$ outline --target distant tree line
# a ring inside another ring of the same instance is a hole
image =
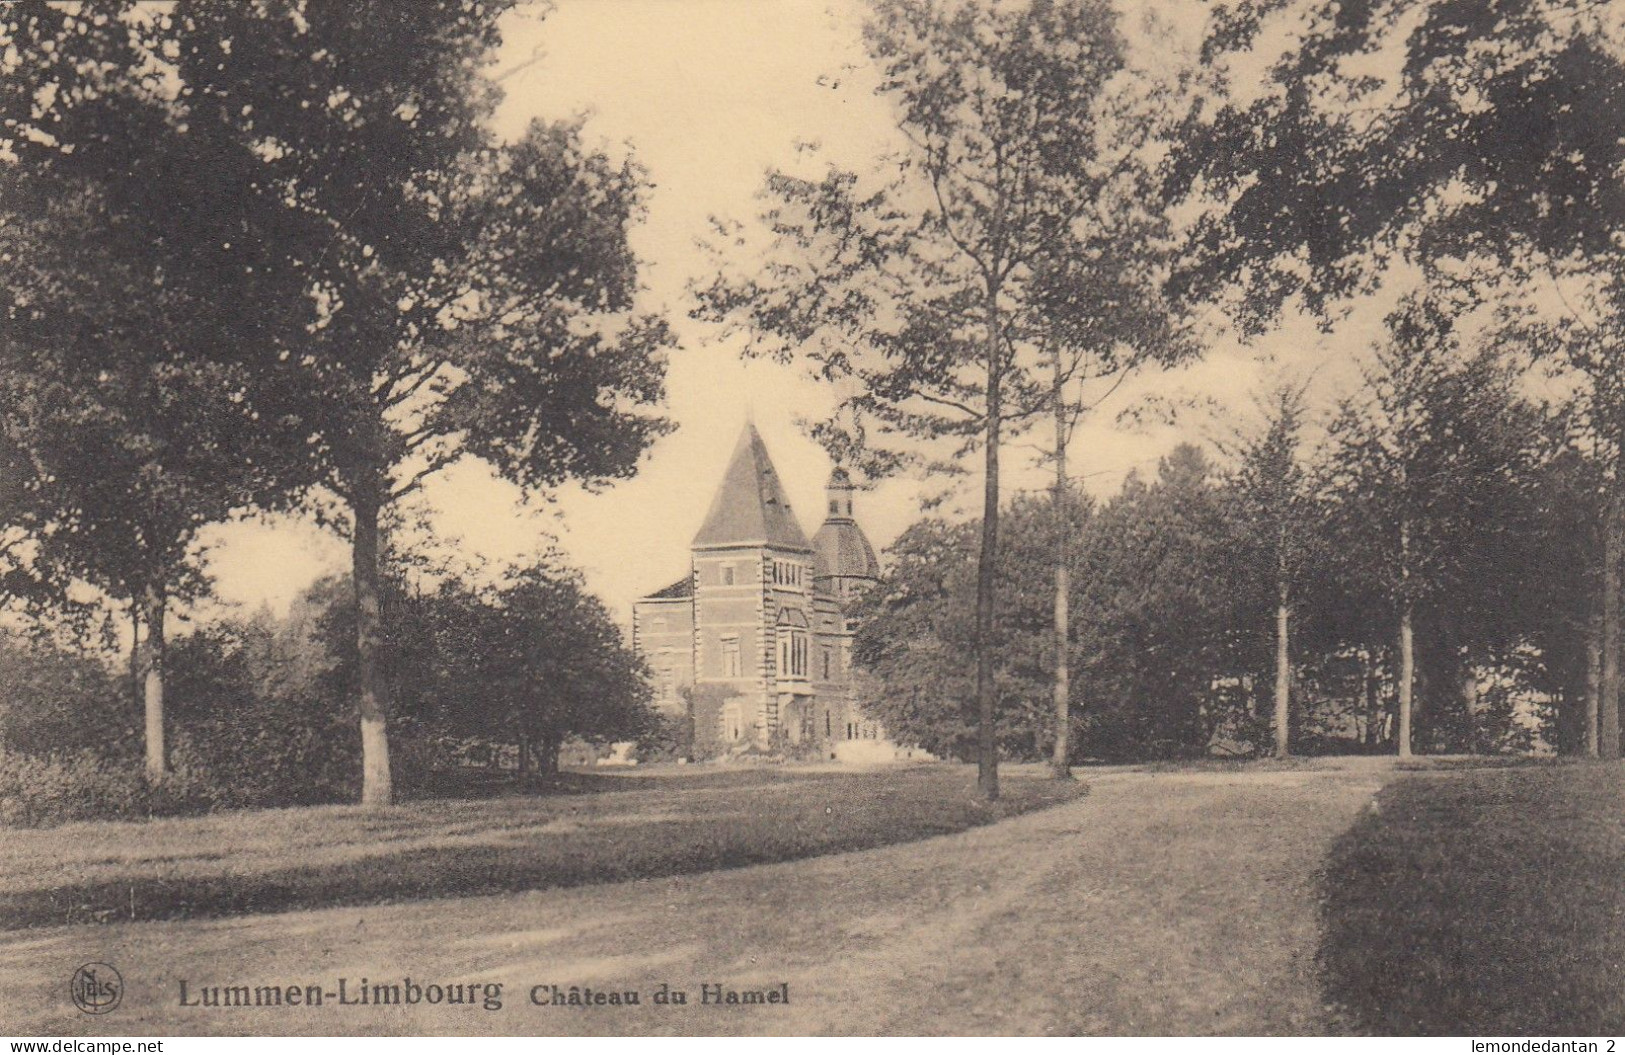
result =
[[[361,747],[354,704],[357,669],[354,591],[346,576],[324,578],[299,594],[284,617],[263,609],[254,616],[214,621],[170,642],[168,676],[169,774],[153,785],[140,772],[142,709],[125,673],[114,670],[94,642],[78,645],[43,634],[0,636],[0,825],[249,806],[280,806],[353,801],[361,790]],[[380,648],[380,673],[395,696],[390,731],[402,791],[424,794],[556,773],[566,742],[597,745],[659,737],[647,672],[605,609],[572,573],[555,570],[520,573],[497,586],[480,587],[449,577],[430,590],[412,589],[399,574],[386,578],[382,599],[388,633]]]
[[[1357,391],[1312,415],[1299,388],[1278,388],[1259,400],[1258,422],[1218,454],[1186,444],[1162,459],[1149,479],[1132,472],[1117,494],[1101,501],[1067,498],[1071,759],[1155,759],[1229,752],[1522,752],[1539,743],[1578,755],[1596,744],[1602,645],[1597,606],[1601,461],[1575,422],[1575,403],[1536,403],[1525,392],[1520,364],[1493,341],[1465,349],[1440,305],[1411,300],[1395,311]],[[971,597],[976,525],[927,519],[909,528],[891,549],[889,570],[863,600],[855,656],[880,683],[871,709],[895,736],[949,756],[970,757],[974,739]],[[998,734],[1004,754],[1035,761],[1054,749],[1053,539],[1061,524],[1052,493],[1021,496],[1006,507],[998,640]]]

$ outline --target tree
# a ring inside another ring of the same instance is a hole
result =
[[[33,557],[34,544],[24,524],[29,493],[26,483],[33,478],[33,471],[25,452],[11,440],[4,430],[0,430],[0,612],[18,603],[49,596],[40,578]]]
[[[1235,548],[1223,495],[1209,461],[1195,447],[1183,446],[1163,460],[1153,481],[1130,477],[1119,494],[1098,508],[1080,501],[1072,504],[1069,610],[1076,615],[1071,639],[1072,707],[1082,734],[1072,743],[1072,754],[1115,759],[1171,758],[1205,751],[1227,716],[1226,683],[1236,681],[1230,636],[1236,587],[1228,554]],[[853,656],[881,687],[869,706],[892,735],[941,755],[965,756],[974,745],[974,729],[959,705],[974,698],[973,607],[977,525],[926,519],[910,527],[890,550],[889,569],[863,600]],[[1052,622],[1055,516],[1048,500],[1020,497],[1005,509],[1006,534],[999,571],[1005,599],[1000,611],[998,734],[1001,752],[1029,759],[1052,758],[1057,719],[1049,676],[1054,667]]]
[[[533,124],[517,142],[498,144],[488,126],[499,92],[482,74],[499,42],[498,21],[511,3],[453,0],[408,4],[226,4],[181,0],[161,21],[162,54],[170,56],[193,130],[257,161],[233,191],[279,207],[286,224],[264,235],[302,290],[300,326],[285,332],[277,361],[256,363],[255,403],[287,423],[285,441],[348,510],[357,619],[357,687],[363,751],[363,802],[386,803],[392,797],[386,722],[391,707],[381,665],[380,518],[432,473],[470,457],[526,488],[546,488],[575,478],[596,486],[632,473],[646,447],[670,426],[647,408],[661,399],[667,330],[659,319],[634,314],[638,265],[625,240],[643,184],[640,172],[583,146],[578,123]]]
[[[1054,700],[1058,732],[1050,761],[1052,776],[1070,778],[1072,693],[1070,683],[1069,580],[1072,510],[1069,453],[1080,421],[1114,393],[1130,375],[1150,364],[1170,366],[1199,354],[1200,348],[1181,324],[1163,291],[1172,245],[1167,214],[1156,207],[1156,173],[1141,151],[1158,126],[1147,114],[1136,114],[1127,100],[1116,99],[1112,122],[1125,141],[1097,145],[1097,154],[1076,159],[1079,165],[1095,168],[1111,164],[1112,177],[1094,186],[1095,201],[1072,222],[1072,246],[1039,266],[1033,294],[1042,320],[1033,339],[1048,351],[1050,378],[1049,408],[1054,427],[1054,445],[1048,453],[1054,467],[1055,554],[1054,559]]]
[[[879,688],[866,698],[865,708],[897,741],[920,747],[940,757],[975,758],[979,739],[975,713],[974,606],[979,526],[930,517],[910,526],[888,550],[888,568],[878,583],[863,594],[856,614],[855,663]],[[998,629],[1001,645],[995,670],[999,703],[995,724],[1001,756],[1030,760],[1053,756],[1055,742],[1066,739],[1052,698],[1055,638],[1052,623],[1056,519],[1050,500],[1020,495],[1003,510],[1005,529],[998,574],[1003,590]],[[1086,500],[1071,502],[1068,535],[1081,540],[1089,535],[1091,509]],[[1081,695],[1082,681],[1072,686]]]
[[[1301,583],[1315,549],[1314,510],[1309,480],[1300,456],[1305,415],[1303,388],[1283,385],[1273,391],[1264,406],[1264,429],[1243,444],[1231,487],[1243,550],[1242,563],[1247,566],[1252,580],[1265,582],[1274,607],[1275,640],[1274,717],[1275,756],[1285,759],[1290,753],[1290,709],[1292,678],[1291,625]]]
[[[173,600],[196,596],[205,586],[191,547],[201,529],[256,504],[271,507],[285,478],[276,473],[275,447],[264,442],[265,430],[239,399],[243,381],[233,369],[199,359],[199,349],[220,338],[198,289],[182,294],[173,278],[155,296],[147,293],[163,269],[110,260],[97,242],[113,219],[103,209],[76,213],[53,207],[33,222],[13,216],[3,251],[11,335],[0,370],[0,428],[27,453],[31,471],[13,523],[33,542],[32,568],[46,579],[86,581],[131,612],[132,626],[146,628],[144,686],[146,768],[149,779],[161,780],[166,770],[164,684],[166,614]]]
[[[1085,677],[1090,686],[1092,755],[1120,758],[1177,757],[1206,752],[1223,712],[1214,685],[1235,679],[1228,630],[1233,620],[1232,537],[1212,461],[1198,448],[1184,443],[1159,461],[1156,477],[1147,481],[1131,474],[1118,495],[1104,505],[1078,549],[1083,581],[1078,605],[1087,627]]]
[[[1449,308],[1429,298],[1411,298],[1388,318],[1388,341],[1378,348],[1363,399],[1346,404],[1332,426],[1332,489],[1344,523],[1343,540],[1378,584],[1396,621],[1399,656],[1398,754],[1408,758],[1412,752],[1412,716],[1417,673],[1416,628],[1419,610],[1450,608],[1457,616],[1445,624],[1453,631],[1449,652],[1454,663],[1462,664],[1461,617],[1474,607],[1473,579],[1485,579],[1496,535],[1516,529],[1520,491],[1532,474],[1532,444],[1542,430],[1533,410],[1515,395],[1514,376],[1491,348],[1469,357],[1461,351]]]
[[[0,19],[12,66],[0,102],[0,136],[17,159],[0,176],[0,299],[8,323],[0,347],[0,431],[22,483],[5,521],[31,543],[35,598],[44,599],[40,578],[87,581],[130,610],[134,639],[144,624],[146,770],[151,781],[165,775],[164,663],[166,611],[202,585],[190,548],[199,530],[253,504],[267,507],[294,487],[263,417],[246,398],[247,377],[227,349],[254,348],[258,333],[242,323],[237,307],[278,299],[271,272],[222,251],[222,238],[250,239],[255,217],[244,213],[223,237],[215,204],[230,161],[199,162],[183,118],[144,60],[151,42],[127,3],[105,2],[66,7],[34,3],[10,4]]]
[[[1310,309],[1323,313],[1343,298],[1373,287],[1395,257],[1418,262],[1517,301],[1538,288],[1546,311],[1579,323],[1589,340],[1565,346],[1582,354],[1564,360],[1594,391],[1615,458],[1604,515],[1602,621],[1601,752],[1617,758],[1621,627],[1620,564],[1625,555],[1625,404],[1618,379],[1625,217],[1618,173],[1625,160],[1625,77],[1618,24],[1605,5],[1526,0],[1461,3],[1444,0],[1243,0],[1217,8],[1204,53],[1215,71],[1263,39],[1273,20],[1299,19],[1299,41],[1271,64],[1264,91],[1191,118],[1171,189],[1225,202],[1198,227],[1180,288],[1207,294],[1243,279],[1239,314],[1255,328],[1272,319],[1287,296],[1301,293]]]
[[[15,752],[42,758],[85,750],[114,754],[135,741],[137,718],[106,665],[94,655],[62,648],[46,640],[31,641],[0,632],[0,738],[0,752]]]
[[[1533,548],[1517,566],[1526,570],[1511,606],[1527,620],[1527,637],[1540,661],[1533,672],[1539,687],[1557,703],[1554,745],[1560,753],[1598,757],[1600,704],[1603,660],[1602,619],[1602,576],[1608,457],[1602,436],[1588,423],[1589,395],[1583,392],[1553,418],[1554,436],[1548,441],[1549,451],[1534,490],[1536,521],[1529,531]]]
[[[277,620],[266,611],[247,619],[230,619],[197,629],[173,642],[170,675],[172,707],[180,732],[175,747],[176,763],[204,782],[217,806],[246,807],[285,806],[341,802],[354,797],[358,783],[359,744],[352,715],[345,713],[346,689],[341,673],[354,668],[343,656],[345,640],[332,633],[343,620],[333,618],[348,605],[352,594],[345,581],[329,578],[318,581],[296,598],[287,616]]]
[[[620,630],[601,603],[587,592],[578,574],[533,567],[515,574],[498,589],[483,595],[453,581],[408,604],[418,614],[411,621],[427,627],[432,649],[397,653],[406,713],[461,735],[487,737],[506,734],[518,745],[522,776],[534,756],[545,773],[558,772],[560,746],[573,735],[599,742],[639,739],[653,726],[652,691],[642,660],[624,643]]]
[[[897,742],[918,746],[938,757],[975,757],[976,727],[966,714],[975,704],[974,635],[974,552],[978,535],[973,524],[954,524],[928,518],[907,528],[888,550],[887,567],[880,581],[862,595],[853,617],[858,627],[853,648],[854,664],[875,678],[880,688],[866,704]]]
[[[819,376],[851,384],[857,393],[845,401],[846,428],[823,433],[837,451],[850,450],[876,422],[883,440],[949,439],[956,460],[980,449],[983,473],[975,616],[978,785],[984,797],[997,798],[996,606],[1000,508],[1000,455],[1008,433],[1044,409],[1048,387],[1037,375],[1043,355],[1069,336],[1058,313],[1079,303],[1065,292],[1096,273],[1081,263],[1099,256],[1098,232],[1089,223],[1105,213],[1114,181],[1132,162],[1134,142],[1114,141],[1108,105],[1113,78],[1123,67],[1123,44],[1109,4],[1035,2],[1021,7],[881,0],[866,28],[866,45],[883,72],[879,92],[894,103],[905,150],[884,162],[879,187],[851,172],[832,170],[817,180],[775,171],[768,179],[766,260],[738,260],[739,274],[724,274],[699,294],[701,318],[739,321],[749,330],[754,354],[804,357]]]

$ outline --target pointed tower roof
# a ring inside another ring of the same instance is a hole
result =
[[[807,551],[812,548],[797,520],[760,436],[753,424],[747,424],[740,437],[722,482],[704,522],[693,543],[695,549],[739,545],[761,545]]]

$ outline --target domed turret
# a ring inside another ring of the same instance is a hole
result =
[[[872,547],[854,518],[854,487],[848,474],[843,468],[836,466],[826,486],[827,504],[827,518],[814,537],[815,580],[821,580],[832,592],[843,593],[844,580],[871,580],[879,577],[879,564]]]

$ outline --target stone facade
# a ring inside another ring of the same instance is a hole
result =
[[[746,425],[705,521],[693,540],[689,575],[637,602],[634,609],[634,642],[655,672],[657,706],[682,714],[693,700],[696,745],[709,745],[711,755],[755,749],[818,757],[891,757],[897,754],[877,724],[863,716],[858,706],[851,663],[853,598],[880,573],[873,549],[855,520],[852,483],[839,468],[828,482],[826,519],[811,541],[803,533],[756,428]]]

